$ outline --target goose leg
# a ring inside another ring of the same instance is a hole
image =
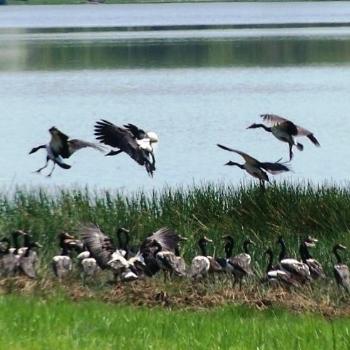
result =
[[[53,162],[53,166],[51,171],[47,176],[47,177],[51,177],[52,174],[55,168],[56,164],[57,163]]]
[[[35,173],[39,173],[46,168],[47,168],[49,162],[49,158],[47,156],[45,165],[41,168],[39,168],[39,169],[35,171]]]
[[[292,150],[293,144],[291,143],[289,143],[289,161],[291,161],[293,157],[293,153]]]

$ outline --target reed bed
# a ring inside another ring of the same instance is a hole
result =
[[[225,234],[232,234],[236,241],[235,251],[240,252],[244,238],[249,236],[257,245],[253,252],[260,265],[259,257],[267,246],[276,247],[276,238],[281,234],[285,237],[289,250],[296,255],[300,240],[307,235],[316,236],[320,241],[317,248],[313,250],[315,257],[324,262],[331,262],[330,250],[336,241],[350,246],[350,188],[343,188],[332,186],[293,185],[286,183],[271,185],[264,191],[254,185],[237,187],[213,184],[173,189],[168,188],[158,191],[146,193],[142,191],[130,194],[108,191],[92,192],[87,189],[58,190],[51,192],[41,189],[24,190],[18,189],[10,194],[0,193],[0,234],[5,235],[16,229],[29,230],[44,246],[42,253],[46,258],[57,252],[57,234],[62,231],[77,233],[82,224],[91,222],[97,224],[107,233],[114,237],[116,229],[121,226],[130,229],[133,244],[137,245],[144,237],[162,226],[167,226],[176,230],[189,239],[183,247],[184,256],[189,258],[197,252],[196,241],[204,234],[214,239],[215,255],[223,255],[221,236]]]
[[[174,189],[166,188],[161,191],[128,193],[114,191],[93,192],[87,189],[76,189],[48,191],[41,189],[18,189],[11,193],[0,193],[0,236],[7,235],[14,229],[29,231],[43,246],[39,253],[40,257],[39,276],[38,281],[29,281],[19,277],[11,278],[0,281],[0,294],[11,294],[15,292],[46,297],[60,288],[52,273],[50,261],[53,255],[59,253],[57,234],[63,230],[77,235],[82,225],[92,222],[100,226],[102,230],[114,237],[117,228],[122,226],[130,229],[132,244],[137,246],[142,239],[162,226],[171,227],[189,239],[181,248],[187,262],[198,252],[196,241],[204,234],[213,239],[214,244],[208,253],[218,256],[224,256],[221,235],[230,234],[236,239],[235,254],[242,252],[242,242],[248,235],[257,244],[252,250],[252,265],[257,277],[246,282],[242,291],[233,290],[227,278],[220,278],[215,282],[201,284],[193,286],[191,281],[164,283],[161,275],[150,282],[138,281],[131,289],[111,286],[106,275],[84,285],[77,269],[71,279],[63,283],[64,294],[75,300],[87,297],[131,304],[156,306],[160,304],[171,307],[207,307],[224,305],[231,302],[264,306],[279,305],[298,311],[315,311],[328,315],[350,315],[349,298],[337,289],[333,279],[332,267],[334,262],[331,252],[332,246],[338,241],[350,247],[349,229],[350,225],[350,189],[332,186],[291,185],[286,183],[271,185],[264,191],[254,185],[237,187],[213,184]],[[324,266],[328,278],[296,292],[292,291],[280,294],[259,283],[259,279],[264,273],[266,263],[263,253],[268,246],[272,246],[277,255],[279,249],[275,241],[281,233],[284,237],[291,255],[298,256],[298,246],[302,238],[309,234],[319,238],[319,243],[311,252]],[[156,298],[158,292],[171,297],[160,300]],[[343,261],[348,262],[348,252]],[[147,293],[146,283],[151,283]]]

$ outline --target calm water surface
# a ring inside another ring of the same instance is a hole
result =
[[[322,146],[318,149],[304,139],[305,152],[296,152],[292,165],[294,174],[278,176],[279,180],[302,181],[311,180],[315,182],[332,181],[343,183],[347,180],[350,161],[348,156],[350,119],[348,115],[350,100],[350,30],[346,27],[340,28],[212,30],[161,31],[155,30],[130,32],[89,30],[81,32],[66,30],[45,32],[20,29],[0,33],[0,150],[0,185],[10,188],[18,184],[53,186],[88,185],[94,188],[120,188],[126,190],[161,188],[165,185],[187,185],[209,181],[223,181],[237,183],[250,179],[238,169],[222,166],[229,159],[240,161],[239,157],[220,150],[214,145],[219,142],[245,151],[262,160],[271,161],[288,157],[288,147],[261,130],[244,130],[250,123],[259,121],[259,114],[270,112],[283,115],[314,131]],[[93,140],[93,125],[100,117],[119,124],[131,122],[158,133],[160,140],[156,153],[158,167],[154,179],[149,178],[144,170],[125,155],[107,158],[92,150],[83,150],[67,161],[73,167],[68,172],[58,168],[51,179],[31,173],[45,162],[44,152],[29,156],[28,152],[33,146],[47,142],[49,136],[47,129],[54,125],[73,137]],[[23,16],[25,7],[9,7],[5,10],[13,8]],[[126,14],[132,21],[135,14],[131,11]],[[102,17],[100,26],[106,26],[106,18]],[[62,7],[67,11],[76,7]],[[17,23],[13,17],[9,24]],[[285,5],[279,4],[282,13]]]

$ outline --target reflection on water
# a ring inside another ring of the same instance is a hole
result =
[[[71,40],[67,37],[63,40],[55,40],[55,34],[52,35],[54,40],[28,40],[8,41],[2,40],[2,49],[0,53],[0,70],[58,70],[103,69],[150,68],[217,67],[240,66],[273,66],[329,64],[347,63],[350,52],[350,36],[332,38],[326,37],[316,37],[311,39],[307,37],[245,37],[221,38],[218,32],[219,38],[201,38],[151,39],[140,39],[136,38],[119,40],[85,40]]]

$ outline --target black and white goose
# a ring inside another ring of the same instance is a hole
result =
[[[197,279],[205,277],[208,273],[210,269],[210,259],[208,258],[207,251],[207,243],[212,243],[213,241],[204,236],[204,237],[200,238],[198,242],[198,245],[200,249],[201,255],[195,256],[192,261],[190,269],[189,276],[192,278]]]
[[[20,230],[16,230],[11,233],[11,237],[13,242],[13,246],[12,247],[10,241],[7,237],[2,240],[6,243],[6,249],[3,253],[1,257],[1,265],[2,269],[1,274],[5,277],[12,276],[16,275],[19,270],[19,266],[20,256],[18,250],[20,249],[19,238],[22,234],[24,232]]]
[[[290,258],[289,257],[285,258],[282,258],[279,262],[280,269],[286,271],[292,275],[293,279],[294,279],[299,283],[303,284],[312,280],[310,271],[309,266],[305,263],[294,258]]]
[[[146,132],[143,130],[132,124],[128,124],[123,127],[120,127],[106,120],[102,120],[95,123],[95,135],[97,140],[105,144],[113,147],[117,149],[112,151],[107,154],[109,156],[116,155],[124,152],[130,156],[135,161],[142,166],[144,166],[148,174],[152,177],[155,170],[155,159],[153,149],[153,144],[158,142],[158,136],[153,132]]]
[[[64,169],[69,169],[72,167],[62,161],[68,158],[77,151],[83,148],[89,147],[102,152],[105,151],[103,147],[97,144],[85,141],[78,139],[69,139],[67,135],[63,133],[55,127],[51,127],[49,131],[51,135],[51,141],[47,144],[41,145],[33,148],[29,153],[30,154],[34,153],[41,149],[45,149],[47,153],[46,160],[46,164],[42,167],[35,171],[39,173],[48,166],[50,160],[54,163],[51,172],[46,176],[50,177],[55,169],[56,164]]]
[[[33,248],[43,248],[38,242],[34,242],[30,234],[24,234],[24,248],[19,249],[19,267],[21,272],[28,277],[33,279],[37,277],[36,267],[38,263],[39,259],[37,253]]]
[[[183,277],[186,276],[186,265],[182,257],[177,256],[174,252],[168,251],[163,251],[161,245],[157,241],[153,241],[156,248],[154,252],[155,259],[158,264],[160,269],[164,272],[164,280],[168,279],[171,275],[176,274],[174,275],[179,276]]]
[[[75,243],[77,240],[72,236],[65,232],[63,232],[58,236],[59,240],[59,245],[61,249],[61,254],[57,255],[52,258],[52,267],[55,275],[60,281],[67,276],[68,276],[73,269],[73,265],[72,260],[70,256],[71,251],[75,248]]]
[[[319,242],[318,241],[317,239],[311,237],[307,237],[300,245],[299,250],[300,256],[302,260],[309,268],[311,276],[312,279],[325,278],[326,276],[323,269],[322,265],[317,260],[312,257],[310,253],[308,248],[313,247],[315,247],[315,243]]]
[[[271,248],[269,248],[265,251],[264,255],[268,255],[268,263],[266,271],[266,276],[263,280],[264,282],[268,282],[274,284],[280,284],[289,287],[291,286],[298,287],[299,285],[295,279],[293,278],[292,274],[284,270],[280,269],[277,267],[273,267],[273,252]]]
[[[284,172],[290,171],[289,167],[283,163],[277,162],[261,162],[246,153],[218,144],[217,146],[227,151],[233,152],[239,154],[245,160],[245,164],[241,164],[231,161],[227,162],[225,165],[233,166],[237,166],[242,169],[255,178],[259,179],[260,185],[264,187],[264,182],[269,182],[269,178],[266,171],[274,175],[279,173]]]
[[[231,272],[234,278],[234,285],[238,282],[241,290],[242,285],[242,281],[244,277],[249,276],[254,274],[251,268],[251,256],[249,250],[249,246],[256,244],[250,239],[245,239],[243,243],[243,247],[244,253],[241,253],[235,256],[232,255],[233,246],[234,242],[232,237],[228,235],[222,237],[225,241],[225,249],[227,257],[227,271]]]
[[[131,270],[132,266],[124,256],[120,250],[115,248],[111,238],[103,233],[96,225],[91,224],[84,226],[81,230],[81,236],[85,247],[90,253],[90,257],[95,259],[97,264],[102,270],[107,269],[112,270],[116,279],[126,280],[129,278],[125,278],[125,273],[132,280],[137,278],[137,275]]]
[[[318,141],[312,132],[295,124],[289,120],[273,114],[263,114],[261,116],[265,122],[272,124],[273,126],[269,127],[263,124],[259,124],[255,123],[249,126],[248,129],[255,128],[263,128],[265,131],[270,132],[280,141],[288,143],[289,147],[289,160],[291,160],[293,156],[292,147],[296,146],[298,150],[302,151],[304,147],[301,143],[296,142],[294,138],[300,136],[304,136],[308,137],[311,142],[316,146],[320,146]]]
[[[340,244],[336,244],[333,248],[333,252],[336,258],[337,262],[334,266],[333,268],[334,274],[337,284],[339,287],[343,287],[349,294],[350,292],[350,274],[349,267],[345,264],[343,263],[341,258],[339,254],[339,250],[345,250],[348,248],[345,246]]]

